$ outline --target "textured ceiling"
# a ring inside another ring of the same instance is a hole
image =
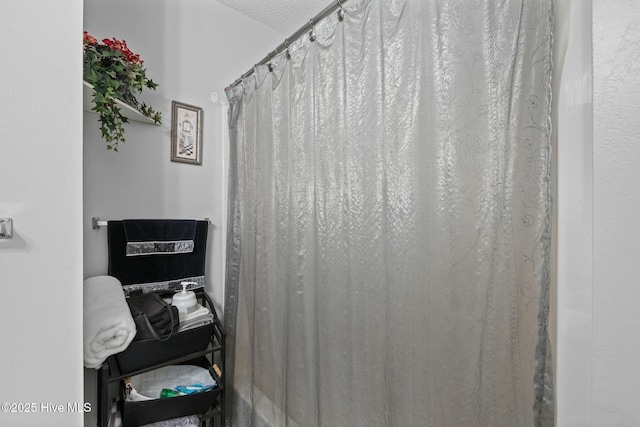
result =
[[[263,23],[277,31],[283,34],[283,38],[292,34],[300,28],[332,2],[331,0],[216,0],[220,3],[232,8],[249,17]]]

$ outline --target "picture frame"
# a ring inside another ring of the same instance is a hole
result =
[[[174,100],[172,103],[172,119],[171,142],[171,161],[176,162],[200,165],[202,164],[202,132],[203,108],[180,102]]]

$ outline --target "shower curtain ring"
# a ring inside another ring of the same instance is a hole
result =
[[[342,22],[344,19],[345,14],[341,0],[337,0],[337,3],[339,7],[338,16],[339,21]]]
[[[287,38],[285,38],[284,43],[284,44],[286,48],[286,57],[287,59],[291,59],[291,57],[289,47],[289,42]]]
[[[309,37],[311,42],[314,42],[316,38],[314,26],[313,21],[314,20],[310,19],[309,24],[310,30]]]
[[[271,61],[271,53],[268,53],[267,56],[268,60],[267,64],[269,72],[273,72],[274,67]]]

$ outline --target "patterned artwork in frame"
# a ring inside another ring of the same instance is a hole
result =
[[[172,101],[172,122],[171,145],[171,161],[201,165],[202,161],[201,155],[202,151],[202,118],[203,112],[202,108],[175,101]]]

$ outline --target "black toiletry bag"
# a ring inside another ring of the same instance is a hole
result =
[[[217,317],[212,301],[204,290],[195,290],[196,296],[199,303],[214,313],[214,323],[179,332],[175,331],[168,340],[160,341],[154,337],[133,340],[123,352],[114,355],[121,374],[127,374],[175,359],[188,354],[206,350],[209,344],[214,345],[213,340],[214,331],[216,327]]]

